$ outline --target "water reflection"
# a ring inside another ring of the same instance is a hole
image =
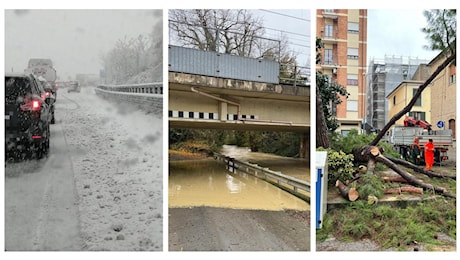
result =
[[[225,169],[225,165],[210,158],[210,159],[195,161],[169,161],[169,207],[181,207],[202,206],[250,209],[280,210],[284,209],[309,210],[309,205],[304,201],[266,182],[247,174],[239,172],[232,173]]]
[[[309,159],[291,158],[284,157],[271,154],[256,152],[251,152],[251,150],[246,147],[239,147],[231,145],[223,145],[223,148],[221,150],[221,154],[246,162],[254,163],[266,168],[268,168],[274,171],[278,171],[282,173],[296,178],[305,181],[310,182],[310,168]]]

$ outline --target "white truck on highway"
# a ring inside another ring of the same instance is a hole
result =
[[[28,67],[25,69],[25,73],[30,73],[37,76],[41,76],[46,79],[47,82],[52,86],[55,91],[56,89],[56,82],[57,76],[55,68],[53,67],[53,63],[51,59],[35,58],[31,58],[28,63]]]
[[[396,126],[390,130],[389,141],[398,152],[400,153],[401,157],[407,160],[411,158],[411,146],[414,142],[414,138],[418,138],[421,149],[423,151],[424,145],[429,141],[427,140],[432,139],[435,147],[435,162],[441,163],[443,161],[448,159],[447,150],[453,146],[452,130],[431,130],[431,124],[423,120],[416,120],[410,117],[406,117],[403,126]],[[422,151],[421,156],[423,162],[424,160]]]

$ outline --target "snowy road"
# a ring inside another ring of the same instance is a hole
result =
[[[114,105],[96,96],[93,88],[83,88],[81,93],[67,93],[65,89],[60,90],[56,107],[56,124],[51,126],[51,149],[48,157],[39,161],[29,161],[5,164],[5,251],[15,251],[45,250],[50,251],[135,251],[139,250],[162,251],[163,247],[162,164],[162,119],[154,115],[135,110],[131,110],[119,104]]]

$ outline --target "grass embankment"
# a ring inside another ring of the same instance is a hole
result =
[[[204,159],[208,157],[210,153],[211,150],[209,146],[203,143],[188,141],[189,142],[185,142],[174,145],[168,152],[169,156],[169,160],[193,160]]]
[[[455,251],[456,229],[456,200],[433,194],[433,192],[425,191],[423,195],[419,195],[422,201],[392,204],[388,203],[379,203],[370,205],[366,200],[360,200],[350,203],[344,207],[328,210],[323,220],[322,229],[317,231],[317,241],[323,241],[331,236],[341,241],[359,241],[365,239],[369,239],[379,244],[381,250],[402,251],[414,249],[421,247],[426,251]],[[430,178],[422,174],[412,173],[418,178],[435,186],[446,188],[451,193],[456,194],[456,180],[449,178]],[[455,167],[434,167],[434,172],[452,175],[456,174]],[[449,239],[440,239],[448,236]],[[333,190],[336,187],[328,187]]]

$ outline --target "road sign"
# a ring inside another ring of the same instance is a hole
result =
[[[440,128],[444,128],[444,122],[442,121],[438,121],[437,123],[437,127]]]

